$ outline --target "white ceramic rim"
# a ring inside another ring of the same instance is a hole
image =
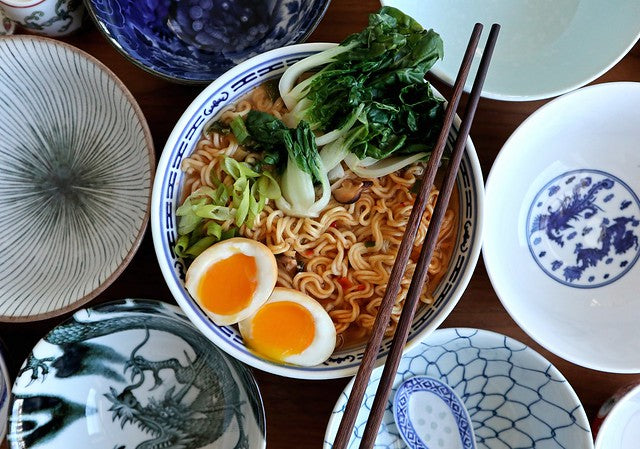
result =
[[[624,395],[611,409],[606,416],[599,429],[597,435],[595,442],[595,449],[602,449],[604,444],[604,439],[610,427],[614,426],[613,420],[617,411],[618,410],[626,405],[626,403],[630,401],[632,397],[640,395],[640,385],[637,385]]]
[[[151,212],[151,226],[154,246],[162,274],[175,300],[183,311],[200,331],[223,351],[238,360],[260,370],[285,377],[313,380],[322,380],[352,376],[356,373],[357,367],[337,367],[329,369],[315,370],[311,367],[300,367],[275,364],[252,354],[240,352],[225,341],[221,342],[186,301],[179,286],[172,280],[173,268],[166,263],[158,214]],[[480,164],[472,141],[468,137],[465,149],[472,171],[476,175],[474,185],[477,214],[473,239],[469,243],[469,248],[467,269],[459,275],[457,288],[451,292],[448,301],[438,312],[431,322],[406,345],[405,351],[409,350],[422,341],[445,320],[460,299],[468,284],[475,269],[481,248],[484,222],[484,188]],[[336,43],[308,43],[292,45],[268,51],[245,61],[226,72],[203,90],[186,109],[174,127],[166,143],[156,169],[156,174],[166,172],[170,163],[171,150],[194,115],[202,106],[204,102],[218,86],[227,83],[260,61],[267,60],[280,54],[287,54],[295,52],[317,52],[333,47]],[[151,211],[158,211],[162,204],[162,192],[163,176],[156,176],[154,180],[151,204]],[[376,362],[376,367],[383,364],[387,357],[379,357]],[[456,116],[453,124],[460,127],[460,119]]]
[[[569,396],[574,402],[578,404],[581,412],[579,416],[582,420],[581,424],[585,429],[589,429],[589,434],[591,434],[591,427],[582,403],[569,382],[553,364],[539,353],[529,346],[509,336],[496,332],[483,329],[468,328],[462,327],[447,328],[437,329],[431,334],[434,338],[440,335],[452,334],[451,338],[459,332],[476,332],[473,336],[480,336],[484,337],[506,339],[524,346],[527,353],[538,362],[550,365],[551,370],[559,379],[564,381]],[[349,396],[355,380],[354,376],[346,386],[336,402],[329,419],[325,432],[324,441],[327,442],[331,436],[330,431],[338,417],[344,414],[339,412],[343,409],[343,395]],[[582,449],[593,449],[593,442],[591,439],[591,446]],[[379,371],[384,368],[378,367],[374,371]],[[426,338],[423,342],[429,344]],[[406,350],[402,357],[405,358]],[[473,434],[475,439],[475,428]],[[464,400],[460,400],[464,405]]]
[[[543,91],[537,94],[527,95],[509,95],[496,91],[489,91],[483,88],[481,95],[484,98],[505,101],[518,102],[543,100],[559,96],[582,87],[594,81],[598,78],[603,75],[624,58],[640,38],[640,28],[635,36],[621,54],[612,57],[604,67],[592,75],[578,82],[560,87],[554,90]],[[450,86],[453,86],[455,79],[454,74],[449,74],[440,69],[436,66],[429,71],[435,76]],[[464,92],[469,93],[471,85],[465,84]],[[379,0],[382,6],[386,5],[385,0]]]
[[[484,264],[492,286],[505,309],[518,326],[540,345],[550,352],[572,363],[594,370],[612,373],[625,374],[631,374],[640,373],[640,364],[624,369],[614,368],[609,367],[605,364],[600,364],[591,360],[584,360],[569,353],[561,348],[556,348],[542,337],[533,333],[530,328],[522,318],[514,314],[508,296],[503,290],[501,281],[487,259],[486,241],[483,237],[482,251]],[[497,175],[495,173],[500,167],[507,151],[516,151],[509,149],[514,139],[534,120],[540,115],[546,114],[548,109],[554,107],[556,103],[577,95],[581,95],[589,91],[601,89],[606,90],[607,86],[628,84],[636,86],[640,84],[636,82],[613,82],[596,84],[578,89],[553,100],[538,109],[519,125],[502,147],[494,162],[487,178],[486,190],[489,191]]]

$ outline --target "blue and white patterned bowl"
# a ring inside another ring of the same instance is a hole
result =
[[[235,65],[263,52],[288,45],[302,42],[310,35],[324,15],[330,0],[163,0],[134,1],[130,0],[85,0],[87,8],[98,27],[117,50],[139,67],[168,80],[187,83],[209,83]]]
[[[220,351],[191,324],[178,308],[158,301],[126,299],[78,311],[73,317],[56,327],[37,343],[22,366],[13,387],[8,440],[12,449],[121,448],[265,449],[266,445],[264,408],[256,382],[248,369]]]
[[[13,36],[0,39],[0,196],[2,236],[0,240],[0,321],[27,321],[46,318],[72,310],[89,301],[115,280],[132,258],[142,238],[147,223],[155,158],[152,139],[145,118],[132,95],[115,75],[96,59],[73,47],[50,39],[26,36]]]
[[[491,281],[504,306],[519,325],[542,346],[571,362],[597,370],[625,373],[640,372],[640,299],[637,294],[640,281],[640,203],[640,154],[637,149],[640,138],[640,83],[612,83],[592,86],[561,97],[538,110],[519,127],[505,144],[495,162],[487,182],[487,223],[484,241],[484,258]],[[625,105],[629,112],[621,113]]]
[[[285,376],[310,379],[326,379],[354,375],[364,354],[364,346],[338,351],[323,364],[312,368],[281,365],[264,360],[245,347],[237,328],[229,326],[221,327],[215,325],[184,288],[185,264],[172,251],[177,237],[176,209],[180,201],[184,175],[180,168],[181,161],[193,151],[207,122],[216,116],[220,111],[263,82],[280,76],[287,67],[303,58],[336,44],[317,44],[296,45],[270,51],[243,63],[226,73],[205,89],[191,104],[177,123],[166,144],[159,162],[153,189],[151,223],[156,254],[164,277],[177,302],[200,330],[223,350],[245,363],[265,371]],[[434,293],[435,301],[431,307],[422,307],[417,313],[409,336],[408,347],[413,347],[435,329],[454,308],[470,279],[480,251],[480,238],[482,231],[484,190],[480,166],[472,143],[469,138],[457,180],[459,195],[459,225],[456,244],[449,268]],[[383,363],[391,343],[389,339],[384,344],[377,363]]]
[[[593,444],[589,424],[584,409],[569,383],[555,367],[540,355],[525,345],[504,335],[477,329],[452,328],[437,330],[423,342],[403,355],[393,385],[392,396],[403,381],[418,375],[426,375],[446,383],[464,403],[473,424],[477,448],[482,449],[510,448],[533,449],[593,449]],[[390,398],[387,405],[374,447],[379,449],[405,448],[395,422]],[[382,372],[382,367],[373,372],[366,390],[363,405],[357,416],[354,434],[347,447],[358,448]],[[331,448],[353,384],[353,379],[338,399],[327,427],[324,448]],[[454,449],[455,446],[445,446],[437,440],[428,445],[430,449]],[[431,426],[440,424],[434,419]]]

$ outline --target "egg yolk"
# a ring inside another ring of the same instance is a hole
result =
[[[273,360],[283,361],[287,356],[299,354],[305,350],[314,340],[315,332],[314,318],[310,312],[303,306],[297,303],[289,301],[280,301],[263,305],[251,320],[251,336],[247,343],[255,351]]]
[[[248,306],[256,290],[257,282],[257,267],[255,258],[241,253],[236,253],[229,257],[216,262],[209,267],[199,284],[198,293],[203,307],[218,315],[231,315],[239,312]]]

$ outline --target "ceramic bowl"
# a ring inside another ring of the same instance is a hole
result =
[[[637,447],[638,441],[640,437],[640,386],[636,386],[628,391],[620,398],[616,401],[614,406],[610,409],[605,410],[606,416],[597,434],[595,444],[595,449],[631,449]]]
[[[93,298],[114,280],[133,257],[146,227],[155,159],[151,136],[142,112],[127,88],[99,61],[75,48],[49,39],[26,36],[12,36],[0,39],[0,136],[0,204],[3,236],[0,243],[0,321],[26,321],[47,318],[73,309]]]
[[[191,0],[183,2],[169,0],[136,2],[129,0],[86,0],[87,8],[98,27],[113,46],[132,62],[141,68],[169,80],[187,83],[209,83],[235,65],[251,57],[272,49],[304,41],[312,32],[322,18],[329,4],[330,0],[271,0],[254,2],[250,0]]]
[[[264,410],[256,383],[248,369],[225,355],[195,329],[178,308],[156,301],[127,299],[76,312],[73,317],[52,330],[35,346],[19,372],[13,390],[8,441],[13,449],[42,448],[124,448],[185,447],[215,449],[261,449],[266,448]]]
[[[637,287],[640,280],[640,265],[636,264],[640,251],[640,202],[637,195],[640,190],[638,142],[640,138],[639,83],[610,83],[588,87],[559,98],[539,109],[518,128],[505,144],[495,161],[487,182],[487,223],[484,239],[484,260],[492,284],[503,305],[518,324],[542,346],[573,363],[603,371],[625,373],[640,372],[640,329],[637,325],[640,308]]]
[[[404,354],[400,362],[375,445],[379,449],[405,447],[395,422],[392,407],[392,399],[400,383],[415,376],[426,375],[447,384],[464,403],[473,424],[477,449],[538,447],[547,449],[594,448],[586,413],[572,387],[555,367],[540,355],[525,345],[504,335],[477,329],[452,328],[437,330],[423,342]],[[373,372],[366,390],[363,405],[357,416],[354,434],[346,447],[358,448],[382,372],[382,367]],[[326,430],[324,448],[331,448],[353,384],[352,379],[337,401]],[[430,428],[436,430],[441,423],[429,415],[430,404],[424,401],[424,420],[431,420]],[[430,441],[430,448],[444,447],[436,441]]]
[[[313,379],[324,379],[354,375],[365,350],[363,346],[337,352],[324,364],[308,368],[275,364],[262,359],[246,348],[236,327],[217,327],[184,288],[185,263],[173,253],[177,232],[175,211],[182,196],[181,192],[184,175],[180,168],[181,161],[193,151],[207,122],[226,106],[232,104],[243,95],[263,82],[278,77],[289,64],[336,44],[301,44],[267,52],[235,67],[206,88],[191,104],[178,122],[168,140],[159,163],[153,193],[151,222],[156,253],[165,279],[179,305],[202,332],[222,349],[241,361],[262,370],[285,376]],[[409,347],[413,346],[438,326],[455,306],[466,286],[475,266],[479,252],[482,223],[483,193],[482,175],[473,145],[469,139],[457,181],[459,193],[459,226],[456,244],[449,269],[434,294],[434,306],[421,308],[417,314],[409,338]],[[390,341],[385,341],[378,363],[382,363],[390,347]]]
[[[11,21],[31,33],[54,37],[64,36],[73,33],[82,26],[85,15],[85,9],[82,0],[0,0],[0,20],[2,16],[2,10]],[[0,22],[0,34],[6,34],[1,31],[3,22]],[[5,22],[5,26],[10,25]]]
[[[11,385],[9,373],[4,358],[5,353],[0,347],[0,441],[4,440],[7,432],[7,426],[9,409],[10,389]],[[1,342],[0,346],[2,346]]]
[[[635,0],[619,0],[613,9],[608,2],[569,0],[558,1],[460,0],[445,2],[434,0],[381,0],[381,4],[398,7],[411,15],[424,26],[436,30],[444,40],[445,58],[434,66],[431,72],[452,86],[474,24],[481,21],[486,28],[474,61],[473,73],[479,63],[490,25],[499,22],[501,30],[483,90],[483,96],[500,100],[515,101],[537,100],[556,96],[580,87],[594,80],[611,68],[632,48],[640,35],[640,3]],[[471,80],[466,89],[471,89]]]

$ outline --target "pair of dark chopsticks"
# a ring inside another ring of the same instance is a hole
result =
[[[360,445],[360,449],[367,449],[373,447],[412,322],[420,295],[427,278],[427,270],[432,257],[444,216],[453,188],[459,167],[498,35],[500,26],[495,23],[491,28],[473,85],[462,122],[432,216],[397,327]],[[446,143],[480,37],[483,26],[477,22],[473,30],[454,85],[453,95],[447,107],[442,130],[428,163],[393,267],[384,297],[381,303],[371,336],[358,371],[333,445],[333,449],[345,449],[349,441],[379,350],[400,286],[417,233]]]

